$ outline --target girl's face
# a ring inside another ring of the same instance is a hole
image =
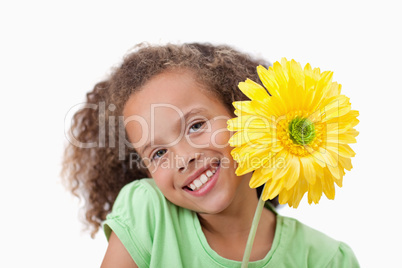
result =
[[[223,104],[194,79],[194,74],[188,70],[165,72],[154,77],[143,86],[140,91],[133,94],[126,103],[123,113],[125,119],[128,136],[147,167],[150,174],[159,188],[167,199],[178,206],[202,213],[218,213],[226,209],[238,195],[242,195],[243,187],[249,189],[247,183],[240,183],[244,179],[235,175],[236,164],[230,153],[232,148],[227,143],[231,134],[227,129],[227,122],[232,116]]]

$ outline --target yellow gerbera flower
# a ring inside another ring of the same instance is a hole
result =
[[[236,174],[241,175],[254,171],[250,183],[250,187],[255,188],[267,183],[261,196],[264,200],[272,199],[279,195],[279,202],[297,208],[306,191],[308,194],[308,203],[318,203],[323,193],[330,199],[334,199],[335,195],[334,183],[341,187],[345,170],[352,170],[351,159],[355,154],[348,144],[355,143],[358,133],[354,128],[358,123],[358,111],[351,110],[351,105],[348,98],[341,94],[341,85],[332,81],[333,73],[329,71],[321,72],[319,68],[312,69],[309,63],[302,69],[301,64],[293,60],[289,61],[283,58],[281,63],[275,62],[268,70],[261,66],[256,67],[258,74],[265,88],[259,84],[248,79],[244,82],[239,83],[239,88],[251,101],[233,102],[237,117],[228,121],[228,130],[237,132],[229,139],[230,146],[235,147],[232,151],[232,156],[238,163]]]

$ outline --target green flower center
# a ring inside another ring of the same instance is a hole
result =
[[[316,134],[315,129],[314,123],[310,121],[310,120],[306,118],[296,117],[289,123],[289,132],[291,140],[295,143],[301,145],[306,145],[310,143],[314,139]]]

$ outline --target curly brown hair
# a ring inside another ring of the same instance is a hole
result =
[[[268,66],[266,61],[255,59],[228,46],[194,43],[190,44],[154,46],[145,44],[137,45],[132,52],[125,56],[121,65],[113,70],[108,79],[95,85],[94,89],[86,95],[86,104],[93,106],[77,111],[73,117],[69,138],[79,142],[79,144],[71,142],[66,147],[63,161],[62,176],[66,185],[74,195],[81,197],[85,200],[85,218],[93,238],[110,211],[117,196],[122,187],[131,181],[148,177],[147,169],[137,166],[132,167],[129,162],[129,154],[136,153],[126,140],[126,131],[117,131],[122,127],[121,117],[124,106],[129,97],[154,76],[168,70],[177,69],[187,69],[193,71],[200,83],[206,86],[229,110],[235,112],[231,102],[248,99],[237,87],[239,82],[249,78],[255,81],[259,81],[255,66],[261,65]]]

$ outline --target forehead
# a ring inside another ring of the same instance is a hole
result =
[[[197,82],[192,72],[184,70],[166,72],[158,75],[149,80],[140,90],[131,96],[124,107],[123,114],[126,121],[126,129],[131,142],[139,139],[138,135],[143,136],[145,131],[149,132],[164,132],[185,114],[191,111],[200,111],[205,110],[212,115],[227,114],[226,107],[206,89],[206,87]]]
[[[144,116],[150,115],[150,107],[156,106],[161,107],[165,104],[168,106],[174,106],[180,109],[184,109],[195,104],[194,102],[198,102],[200,104],[204,104],[204,102],[212,101],[216,100],[208,90],[194,79],[194,74],[187,70],[178,70],[161,73],[152,78],[138,91],[129,98],[125,105],[123,113],[125,117],[131,114],[143,115]],[[168,108],[165,112],[169,112]],[[222,105],[220,102],[217,103]]]

